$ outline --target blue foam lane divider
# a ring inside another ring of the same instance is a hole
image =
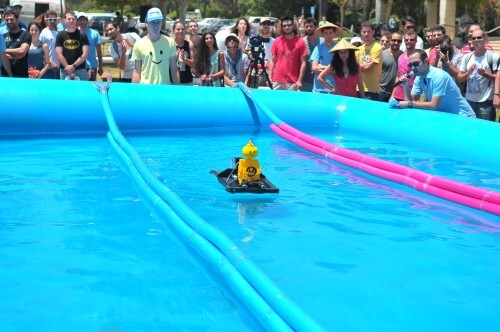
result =
[[[256,98],[253,94],[251,89],[241,82],[240,82],[238,83],[237,84],[238,88],[242,90],[245,95],[252,100],[259,110],[260,109],[274,124],[278,125],[282,123],[283,121],[274,114],[260,99],[261,98]]]
[[[101,94],[101,99],[110,130],[108,136],[112,144],[135,181],[144,194],[172,224],[182,238],[191,245],[208,261],[215,266],[219,266],[221,274],[228,282],[242,300],[263,324],[269,329],[280,331],[294,329],[294,330],[323,331],[322,327],[294,303],[284,295],[280,289],[248,259],[226,235],[205,221],[193,211],[170,189],[154,177],[133,147],[128,143],[119,130],[114,119],[108,99],[106,86],[102,85],[98,87]]]

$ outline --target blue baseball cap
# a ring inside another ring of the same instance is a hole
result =
[[[163,16],[161,11],[159,8],[155,7],[154,7],[150,9],[149,9],[146,16],[146,21],[149,22],[160,20],[163,20]]]

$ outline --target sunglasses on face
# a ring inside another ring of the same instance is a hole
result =
[[[415,29],[415,26],[406,26],[406,29]]]
[[[270,23],[268,22],[264,22],[266,23],[261,23],[262,26],[270,26]]]
[[[420,65],[421,61],[420,60],[418,61],[410,62],[408,65],[408,66],[411,70],[411,68],[416,68]]]
[[[484,38],[481,36],[477,36],[479,37],[471,37],[471,40],[481,40]]]

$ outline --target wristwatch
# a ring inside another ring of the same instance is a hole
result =
[[[413,106],[413,102],[411,101],[409,101],[407,106],[408,108],[412,108]]]

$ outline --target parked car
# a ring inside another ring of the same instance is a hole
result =
[[[144,22],[140,22],[140,17],[135,15],[134,20],[135,18],[137,23],[136,23],[135,27],[139,34],[142,35],[146,33],[147,33],[146,23]],[[174,20],[173,20],[167,16],[165,16],[164,21],[164,27],[163,29],[170,34],[173,28]]]
[[[212,32],[215,33],[219,31],[222,27],[230,25],[234,27],[235,21],[231,19],[218,19],[217,21],[213,23],[208,26],[206,31]]]
[[[89,23],[89,27],[99,32],[100,35],[104,35],[104,26],[110,22],[113,22],[116,16],[115,13],[87,13],[86,15],[88,18]]]
[[[198,33],[201,34],[205,32],[209,25],[217,21],[219,19],[215,18],[205,18],[197,22],[198,24]]]
[[[279,19],[274,17],[256,17],[250,16],[248,19],[248,20],[250,24],[250,34],[254,35],[258,34],[260,22],[262,18],[266,18],[270,19],[273,26],[274,26],[275,23],[279,21]]]

